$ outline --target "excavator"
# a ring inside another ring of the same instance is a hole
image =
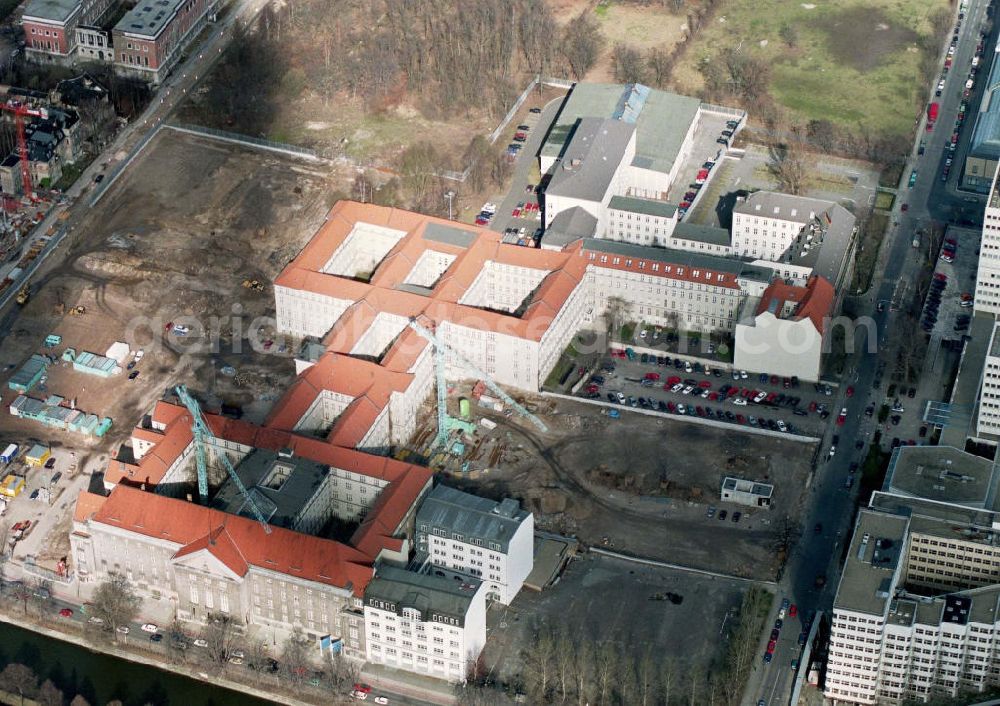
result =
[[[25,284],[17,294],[15,300],[17,304],[21,306],[25,305],[28,301],[30,297],[30,293],[29,288]]]
[[[264,285],[259,280],[253,279],[244,279],[242,283],[243,288],[251,289],[255,291],[262,292],[264,291]]]

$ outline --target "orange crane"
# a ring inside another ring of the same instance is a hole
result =
[[[17,146],[24,193],[32,202],[37,201],[32,188],[29,158],[24,123],[24,117],[46,117],[46,111],[42,109],[31,108],[15,100],[9,100],[8,102],[0,104],[0,110],[13,113],[17,139]]]

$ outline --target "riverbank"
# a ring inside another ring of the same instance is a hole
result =
[[[0,653],[6,662],[23,663],[32,668],[42,681],[52,672],[83,684],[84,698],[98,698],[92,705],[100,706],[112,699],[118,699],[126,705],[151,703],[155,706],[166,706],[170,704],[226,706],[267,706],[271,704],[300,705],[303,700],[264,691],[245,683],[232,680],[223,675],[210,675],[152,658],[137,651],[121,649],[112,645],[96,645],[84,643],[79,633],[58,629],[32,621],[30,616],[16,615],[0,610],[0,623],[4,624],[0,641]],[[18,633],[26,633],[57,642],[61,645],[36,644]],[[87,666],[101,674],[88,674]]]

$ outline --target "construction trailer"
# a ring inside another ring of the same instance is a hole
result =
[[[35,353],[13,374],[8,383],[9,390],[10,389],[23,394],[31,390],[43,377],[49,364],[49,359],[42,355]]]
[[[25,456],[25,460],[28,465],[38,467],[43,465],[51,456],[51,450],[46,446],[39,444],[34,444]]]

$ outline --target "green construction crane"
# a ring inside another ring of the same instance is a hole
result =
[[[435,333],[418,323],[415,318],[410,318],[408,326],[426,339],[434,346],[435,366],[437,381],[438,430],[434,445],[441,446],[446,443],[449,430],[455,427],[465,428],[468,424],[447,415],[447,384],[445,378],[445,353],[450,353],[457,364],[465,368],[479,379],[520,416],[529,419],[541,432],[547,432],[547,427],[540,419],[518,403],[478,368],[438,338]]]
[[[199,498],[202,505],[208,505],[208,478],[205,445],[205,436],[213,436],[206,423],[200,406],[184,385],[177,385],[175,390],[178,397],[192,415],[192,431],[195,447]],[[255,518],[264,528],[265,533],[270,534],[271,529],[259,508],[237,474],[225,453],[221,453],[220,456],[229,476],[233,480],[246,502]]]

